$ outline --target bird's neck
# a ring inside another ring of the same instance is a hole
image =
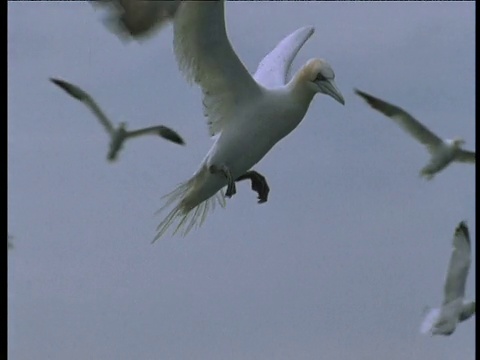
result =
[[[307,79],[307,75],[304,69],[300,69],[294,76],[286,86],[288,91],[291,95],[293,99],[305,106],[307,109],[315,94],[315,91],[309,85],[309,80]]]

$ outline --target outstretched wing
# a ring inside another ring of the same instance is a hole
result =
[[[456,161],[468,163],[475,163],[475,152],[467,151],[460,149],[456,154],[455,159]]]
[[[182,145],[186,144],[185,143],[182,137],[175,131],[165,126],[155,126],[132,131],[128,131],[126,135],[127,138],[131,138],[146,135],[148,134],[160,136],[172,142]]]
[[[254,79],[259,83],[268,88],[283,86],[287,81],[288,72],[294,59],[301,48],[314,32],[314,28],[311,26],[305,26],[293,32],[280,41],[273,50],[262,59],[254,75]]]
[[[371,107],[379,111],[396,122],[399,125],[409,134],[427,147],[430,152],[443,143],[442,139],[440,138],[403,109],[366,93],[355,88],[355,93],[362,97]]]
[[[459,321],[461,322],[466,320],[476,313],[476,301],[472,301],[468,303],[463,305],[462,310],[459,316]]]
[[[61,88],[70,95],[80,101],[90,109],[111,136],[113,135],[114,129],[110,121],[97,104],[90,95],[78,87],[72,84],[62,80],[58,79],[50,78],[52,82]]]
[[[260,94],[261,89],[249,73],[234,51],[226,33],[224,11],[224,1],[186,1],[180,6],[174,20],[174,50],[180,69],[189,81],[195,82],[202,88],[203,96],[204,113],[208,118],[209,129],[212,136],[220,132],[227,122],[235,118],[234,114],[245,104],[256,98]]]
[[[444,299],[443,304],[446,304],[456,299],[465,297],[465,286],[471,260],[471,252],[469,232],[468,228],[465,222],[461,221],[458,225],[455,230],[453,241],[453,249],[449,263],[444,288]]]

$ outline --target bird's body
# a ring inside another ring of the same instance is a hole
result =
[[[184,144],[183,139],[173,130],[162,125],[149,127],[131,131],[127,131],[125,122],[121,122],[118,127],[115,127],[90,95],[77,86],[60,79],[49,79],[55,84],[61,88],[70,95],[85,104],[97,118],[106,130],[110,137],[109,151],[107,157],[108,161],[115,161],[126,140],[132,138],[149,134],[159,136],[178,144]]]
[[[225,202],[224,196],[231,197],[236,191],[234,182],[252,175],[250,169],[266,155],[275,144],[295,129],[304,117],[311,101],[316,93],[325,93],[344,105],[344,100],[334,81],[334,72],[325,60],[313,59],[301,68],[291,80],[287,82],[287,75],[293,60],[302,46],[314,32],[313,27],[303,27],[293,32],[282,40],[260,63],[255,74],[251,75],[237,56],[226,34],[224,9],[225,1],[183,1],[175,4],[159,1],[165,10],[162,17],[158,17],[157,21],[162,24],[169,20],[173,21],[174,50],[179,68],[188,81],[199,85],[203,93],[204,114],[208,119],[209,131],[215,142],[192,177],[166,196],[166,204],[161,210],[176,202],[175,206],[157,228],[157,240],[174,221],[178,220],[176,231],[182,228],[184,235],[196,224],[202,223],[209,209],[218,201],[223,206]],[[137,32],[135,26],[129,26],[122,18],[131,17],[148,27],[156,22],[147,16],[138,17],[140,6],[144,9],[151,5],[137,3],[138,9],[128,12],[124,5],[122,14],[111,14],[126,29],[117,31],[120,37],[127,35],[140,40],[148,33]],[[256,173],[252,180],[252,188],[264,188],[267,193],[259,194],[260,203],[265,201],[268,190],[264,177]],[[105,2],[125,3],[133,0],[109,0]],[[224,186],[228,186],[225,195],[221,190]],[[166,12],[166,5],[171,7]]]
[[[431,151],[431,157],[429,162],[420,170],[420,175],[427,179],[431,179],[439,172],[448,166],[451,162],[455,160],[455,154],[458,148],[454,140],[447,139],[447,140],[442,141],[439,145],[435,147],[434,151]]]
[[[420,327],[420,332],[424,334],[429,333],[432,335],[451,335],[455,330],[459,322],[465,321],[475,313],[475,301],[464,301],[466,281],[470,265],[471,250],[469,232],[465,222],[460,222],[455,230],[453,242],[453,249],[449,264],[444,287],[444,298],[441,307],[429,309]]]
[[[301,122],[308,108],[300,101],[290,96],[286,89],[275,89],[270,92],[266,90],[264,95],[256,98],[250,105],[243,114],[237,114],[238,118],[232,119],[215,140],[213,145],[201,164],[199,169],[192,179],[195,179],[195,185],[182,201],[184,210],[187,211],[211,197],[228,184],[225,177],[210,173],[208,169],[213,165],[222,164],[229,169],[234,180],[245,173],[260,161],[272,148],[275,144],[291,132]]]
[[[431,156],[430,161],[420,170],[420,175],[429,180],[433,178],[437,173],[444,169],[453,162],[471,163],[475,164],[475,152],[467,151],[461,148],[465,142],[462,138],[448,139],[444,140],[440,138],[403,109],[359,90],[354,91],[360,96],[373,108],[381,112],[392,119],[402,128],[419,142],[425,145]]]
[[[109,150],[107,155],[107,159],[110,161],[115,161],[119,152],[122,148],[127,137],[127,132],[125,128],[124,124],[120,124],[120,126],[112,131],[109,146]]]
[[[295,129],[304,117],[311,101],[316,93],[325,93],[344,105],[344,100],[334,81],[334,72],[326,61],[319,59],[312,59],[298,71],[288,83],[287,74],[294,57],[314,31],[313,27],[304,27],[288,35],[263,59],[254,75],[250,75],[234,51],[226,34],[224,15],[224,1],[210,2],[182,2],[174,17],[174,47],[179,67],[189,81],[195,82],[201,87],[203,94],[204,113],[208,119],[210,134],[214,139],[213,145],[192,177],[168,195],[166,204],[161,210],[176,202],[175,206],[157,228],[157,240],[174,221],[179,220],[175,232],[181,229],[184,235],[194,226],[202,223],[209,210],[217,201],[224,206],[224,196],[231,197],[235,192],[235,180],[243,176],[269,152],[275,144]],[[225,194],[221,191],[224,186],[228,186]]]
[[[462,301],[461,299],[457,299],[441,307],[429,309],[422,323],[420,330],[421,334],[442,335],[450,336],[454,332],[459,323],[466,320],[475,314],[475,301]]]

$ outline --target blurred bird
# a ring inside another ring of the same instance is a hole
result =
[[[469,231],[465,222],[460,222],[455,230],[453,241],[453,249],[449,264],[444,287],[444,298],[441,307],[429,309],[420,327],[420,332],[424,334],[429,333],[432,335],[451,335],[455,330],[458,323],[466,320],[475,314],[475,301],[464,302],[466,281],[470,266],[471,260],[471,249]]]
[[[107,131],[111,138],[109,151],[107,157],[110,162],[116,160],[118,153],[121,149],[125,141],[129,139],[145,135],[156,135],[175,143],[178,144],[184,145],[184,140],[173,130],[165,126],[154,126],[127,132],[125,122],[121,122],[117,128],[115,128],[107,117],[90,95],[78,87],[63,80],[51,78],[50,80],[64,90],[70,95],[80,101],[90,109]]]
[[[171,19],[173,18],[181,2],[179,0],[161,1],[139,0],[97,0],[95,1],[90,1],[93,5],[106,8],[109,14],[104,23],[124,41],[133,39],[140,40],[149,37],[157,31]]]
[[[420,171],[420,176],[424,177],[428,180],[432,179],[436,174],[446,167],[452,162],[475,163],[475,152],[464,150],[460,147],[466,143],[463,139],[458,138],[443,140],[423,125],[417,120],[401,108],[386,102],[382,100],[357,89],[355,89],[355,93],[362,97],[371,107],[379,111],[393,120],[412,136],[424,145],[425,145],[431,156],[430,162]]]

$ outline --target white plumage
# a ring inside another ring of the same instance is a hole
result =
[[[312,59],[296,73],[287,84],[287,72],[297,52],[314,31],[313,27],[304,27],[289,35],[261,62],[255,75],[251,76],[231,46],[225,30],[224,1],[187,1],[180,4],[174,17],[174,47],[179,67],[188,80],[199,85],[203,93],[204,113],[207,117],[210,133],[216,140],[198,169],[190,179],[166,196],[166,204],[160,211],[174,203],[174,207],[163,221],[158,225],[156,240],[177,220],[175,232],[180,230],[184,235],[194,226],[203,222],[210,208],[217,202],[224,206],[224,196],[229,197],[236,193],[235,180],[244,174],[263,158],[275,144],[296,128],[306,113],[310,103],[316,93],[325,93],[344,105],[344,100],[334,81],[334,72],[326,60]],[[226,195],[220,190],[227,185]]]
[[[429,333],[433,335],[439,334],[444,335],[451,335],[455,330],[458,323],[466,320],[472,316],[475,312],[475,301],[464,302],[466,281],[470,266],[471,260],[471,249],[470,238],[468,228],[465,222],[460,222],[456,228],[453,239],[453,248],[447,271],[444,287],[444,298],[440,308],[433,308],[428,311],[420,327],[420,332],[424,334]]]
[[[419,142],[425,145],[431,156],[430,162],[420,171],[420,176],[424,176],[428,180],[432,179],[436,174],[445,168],[453,161],[467,163],[471,163],[475,164],[475,152],[463,150],[461,146],[466,142],[460,138],[443,140],[440,138],[403,109],[359,90],[355,89],[356,94],[360,96],[373,108],[379,111],[393,120],[402,128]]]

